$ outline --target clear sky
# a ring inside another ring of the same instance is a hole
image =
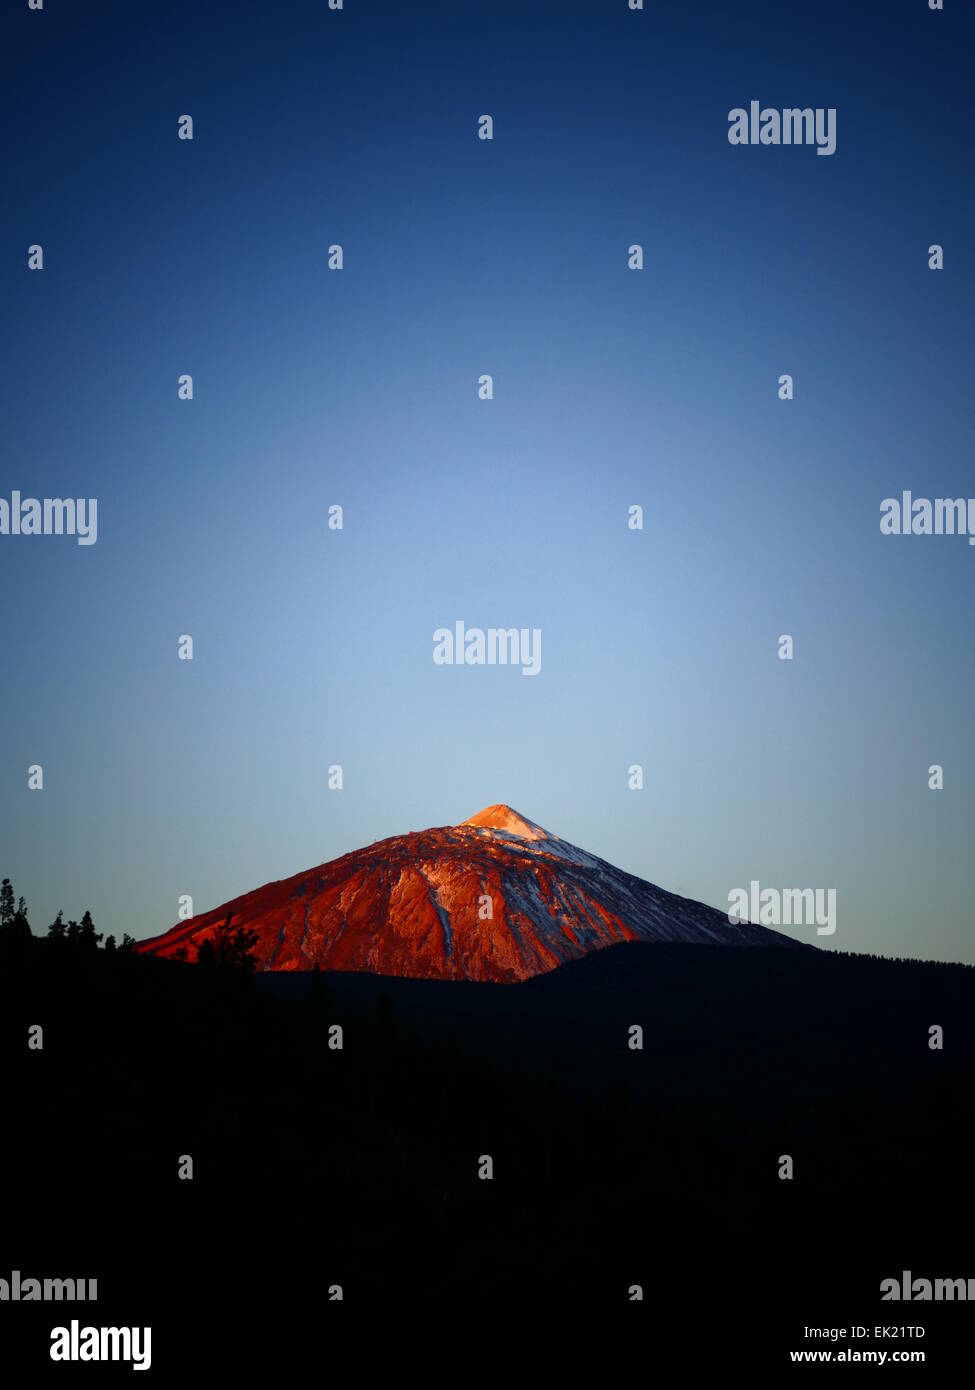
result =
[[[882,537],[879,505],[886,496],[972,497],[973,198],[969,90],[972,23],[961,3],[705,3],[452,3],[350,0],[336,13],[324,3],[47,3],[39,14],[11,1],[1,17],[5,98],[0,495],[98,497],[98,541],[0,535],[0,606],[5,655],[0,751],[0,869],[28,899],[34,930],[89,907],[100,929],[146,937],[173,925],[182,893],[200,910],[386,835],[459,821],[498,801],[636,874],[724,909],[736,886],[836,888],[835,948],[975,961],[974,549],[957,537]],[[542,671],[433,665],[433,631],[455,623],[542,629]],[[768,107],[835,107],[837,150],[730,145],[728,112],[755,99]],[[27,246],[44,245],[44,271],[27,270]],[[176,399],[179,374],[194,375],[193,402]],[[945,246],[945,270],[928,270],[929,244]],[[27,767],[43,765],[44,791],[27,790]],[[494,116],[494,141],[477,139],[479,115]],[[645,269],[626,268],[630,244],[644,246]],[[645,507],[644,530],[627,529],[629,505]],[[194,117],[194,141],[176,139],[180,115]],[[795,400],[778,400],[780,374],[794,376]],[[176,659],[182,633],[194,637],[194,661]],[[480,374],[493,374],[494,400],[477,399]],[[329,244],[343,245],[344,269],[328,271]],[[927,789],[932,763],[944,765],[944,791]],[[328,765],[342,764],[344,789],[328,790]],[[328,530],[329,505],[344,507],[344,530]],[[796,642],[791,664],[776,656],[783,633]],[[644,790],[626,785],[632,763],[644,766]]]

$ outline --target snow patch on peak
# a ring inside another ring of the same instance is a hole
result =
[[[557,838],[532,821],[522,816],[503,802],[485,808],[460,824],[480,829],[501,831],[518,838],[532,841],[539,840],[557,840]]]

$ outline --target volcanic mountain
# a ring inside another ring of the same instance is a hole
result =
[[[260,970],[297,971],[315,968],[426,978],[517,982],[613,943],[627,941],[796,946],[800,943],[766,928],[747,924],[734,925],[718,910],[659,888],[572,845],[502,804],[490,806],[459,825],[425,830],[383,840],[285,880],[274,882],[173,927],[161,936],[139,943],[140,952],[193,960],[201,943],[230,917],[232,927],[246,927],[258,934],[257,954]]]

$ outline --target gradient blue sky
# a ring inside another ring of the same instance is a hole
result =
[[[878,505],[887,495],[972,496],[973,210],[969,87],[972,22],[961,4],[706,4],[552,4],[312,3],[49,3],[41,15],[11,3],[3,12],[5,214],[0,225],[2,494],[98,496],[99,542],[0,536],[0,600],[6,660],[0,745],[0,862],[42,930],[58,908],[141,938],[171,926],[181,892],[200,910],[386,835],[461,820],[497,800],[652,882],[723,907],[738,885],[837,888],[836,948],[975,961],[972,720],[975,550],[957,538],[882,538]],[[434,667],[432,632],[456,620],[542,628],[543,673]],[[837,152],[729,146],[727,111],[755,97],[767,106],[836,106]],[[194,635],[195,661],[176,661],[178,634]],[[945,245],[946,270],[927,270],[929,243]],[[45,791],[27,792],[26,769],[43,763]],[[25,269],[30,243],[44,244],[44,272]],[[927,766],[945,765],[945,791],[927,790]],[[645,246],[644,272],[626,269],[630,242]],[[479,373],[494,374],[495,400],[477,401]],[[345,270],[327,271],[326,247],[344,245]],[[476,140],[476,117],[494,116],[494,142]],[[180,372],[195,376],[194,402],[175,396]],[[781,372],[794,374],[797,399],[777,400]],[[328,764],[343,764],[345,790],[327,790]],[[645,791],[627,790],[626,769],[644,765]],[[194,142],[176,140],[181,113],[194,115]],[[797,643],[791,665],[775,655],[784,631]],[[633,502],[647,512],[642,534],[625,526]],[[344,506],[345,530],[327,530],[327,507]]]

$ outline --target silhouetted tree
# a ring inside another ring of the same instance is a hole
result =
[[[4,879],[0,888],[0,936],[7,943],[24,941],[32,937],[27,915],[26,901],[22,896],[14,909],[14,893],[9,879]]]
[[[59,909],[55,919],[49,926],[48,931],[48,938],[57,941],[63,941],[66,936],[66,926],[63,920],[63,910]]]
[[[97,945],[103,940],[103,933],[96,933],[90,911],[86,909],[83,915],[81,923],[81,933],[84,944],[89,947]]]
[[[21,896],[18,901],[18,908],[10,927],[15,936],[26,938],[32,935],[27,916],[27,909],[25,899]]]
[[[256,968],[257,960],[253,952],[259,941],[258,933],[241,926],[231,927],[232,914],[228,914],[226,921],[215,929],[213,936],[202,943],[197,952],[197,963],[205,968],[215,968],[251,974]]]
[[[102,938],[102,933],[96,933],[90,912],[86,910],[80,922],[70,920],[65,933],[66,939],[72,946],[86,951],[95,949]]]
[[[116,940],[113,934],[109,934],[105,940],[104,949],[106,953],[114,953],[116,950]]]

